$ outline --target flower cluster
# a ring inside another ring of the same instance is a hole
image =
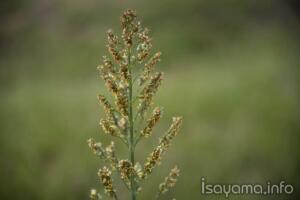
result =
[[[170,127],[166,133],[160,140],[159,145],[155,148],[153,152],[151,152],[147,159],[147,161],[144,165],[144,173],[142,177],[145,178],[150,174],[155,166],[160,163],[162,155],[167,149],[169,146],[173,138],[178,134],[180,127],[182,123],[182,118],[180,117],[175,117],[174,116],[173,121]]]
[[[163,73],[159,72],[153,76],[151,77],[150,82],[142,91],[139,97],[140,102],[138,106],[139,110],[139,113],[141,117],[145,117],[144,116],[147,110],[152,103],[153,96],[154,96],[158,89],[161,84],[163,76]]]
[[[99,169],[98,174],[98,175],[100,179],[103,184],[105,190],[105,194],[106,192],[110,197],[114,197],[115,199],[116,195],[116,191],[113,186],[111,175],[112,172],[106,167],[104,166],[103,168]]]
[[[172,140],[179,132],[180,128],[182,124],[182,117],[173,117],[172,119],[172,123],[167,132],[160,140],[159,145],[160,146],[164,149],[166,149],[170,144]]]
[[[120,175],[123,180],[128,180],[132,175],[133,177],[135,170],[134,172],[134,168],[132,164],[129,160],[120,160],[118,164],[119,172],[120,170]]]
[[[106,98],[106,97],[102,95],[98,95],[98,99],[101,104],[103,105],[105,112],[107,120],[114,123],[116,126],[116,120],[115,111],[111,104],[109,102]]]
[[[121,37],[119,37],[111,30],[107,30],[107,45],[108,55],[103,56],[103,61],[98,67],[100,74],[108,90],[112,95],[113,103],[103,95],[98,95],[98,99],[103,108],[105,115],[99,122],[100,127],[105,134],[119,139],[125,144],[128,149],[128,158],[122,159],[118,159],[116,155],[115,143],[111,142],[108,146],[104,146],[92,138],[88,140],[88,144],[93,153],[110,164],[99,169],[98,174],[103,186],[105,193],[111,198],[118,200],[117,191],[113,185],[112,172],[117,173],[122,181],[130,192],[131,200],[136,200],[138,192],[141,191],[141,182],[145,180],[153,171],[156,165],[160,163],[163,154],[170,145],[174,137],[178,134],[182,121],[182,117],[174,117],[170,127],[159,141],[157,147],[151,152],[143,165],[135,161],[135,148],[141,138],[147,138],[152,135],[154,128],[162,117],[162,110],[158,107],[154,108],[152,114],[150,111],[153,105],[153,99],[159,88],[162,82],[163,76],[163,72],[155,72],[155,67],[161,59],[162,52],[152,53],[152,44],[149,29],[143,27],[138,19],[135,11],[126,10],[120,18],[122,31]],[[175,167],[159,188],[159,194],[163,194],[167,192],[169,188],[174,186],[180,171]],[[100,194],[93,188],[90,193],[91,200],[97,200],[102,198]],[[138,119],[143,128],[139,129],[137,125]]]
[[[92,138],[91,138],[87,141],[88,143],[88,145],[94,154],[98,156],[102,159],[109,161],[113,169],[115,169],[117,168],[118,160],[116,157],[115,152],[114,144],[113,140],[105,149],[102,145],[102,143],[98,142],[97,142]]]
[[[144,165],[144,169],[142,177],[143,179],[147,177],[146,176],[150,174],[155,166],[160,163],[161,159],[162,152],[163,152],[161,147],[159,146],[155,148],[153,152],[151,152],[147,159],[147,161]]]
[[[141,131],[141,135],[145,137],[149,137],[152,133],[154,127],[157,123],[161,117],[162,113],[160,108],[156,107],[158,108],[155,108],[151,117],[148,121],[146,127]]]
[[[145,67],[142,74],[139,79],[139,85],[142,86],[148,79],[149,81],[150,75],[153,71],[156,64],[160,61],[161,53],[162,52],[157,52],[145,65]]]
[[[164,182],[159,185],[159,193],[165,194],[170,188],[174,187],[177,181],[177,179],[179,175],[180,170],[179,170],[177,166],[175,166],[170,172],[168,176],[165,178]]]

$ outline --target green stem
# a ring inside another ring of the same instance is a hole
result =
[[[158,200],[160,198],[161,194],[161,192],[158,192],[156,196],[155,200]]]
[[[132,103],[133,105],[132,92],[133,88],[132,81],[132,72],[130,64],[130,60],[131,54],[130,49],[128,55],[128,59],[129,77],[130,77],[129,80],[129,124],[130,128],[129,143],[129,157],[131,162],[133,166],[135,165],[134,150],[134,132],[133,113],[133,108]],[[130,177],[131,187],[131,200],[136,200],[135,184],[134,180],[134,176],[132,176]]]

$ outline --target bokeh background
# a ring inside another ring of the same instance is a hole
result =
[[[267,0],[263,1],[251,0],[184,0],[145,1],[131,0],[6,0],[1,2],[0,15],[0,199],[45,200],[88,199],[89,188],[94,187],[101,190],[102,186],[97,179],[96,172],[102,164],[89,150],[86,141],[90,136],[107,143],[111,138],[104,137],[97,125],[103,111],[97,102],[96,95],[105,90],[96,70],[101,58],[105,53],[105,33],[108,28],[119,29],[119,15],[127,8],[135,9],[142,19],[143,23],[151,29],[155,50],[163,51],[163,58],[158,68],[166,73],[164,83],[156,98],[156,104],[164,107],[165,114],[153,139],[142,142],[137,148],[138,159],[142,162],[156,143],[158,135],[166,129],[171,120],[171,116],[180,115],[184,116],[184,125],[180,134],[175,140],[163,162],[144,186],[140,199],[153,199],[158,184],[176,162],[181,169],[181,175],[177,187],[164,199],[170,199],[175,196],[179,199],[226,199],[222,196],[202,196],[200,188],[200,177],[205,176],[208,182],[227,183],[264,183],[268,180],[275,184],[282,180],[294,185],[296,190],[288,199],[297,199],[300,173],[299,144],[299,97],[300,7],[297,0]],[[283,197],[243,196],[232,196],[231,199],[279,199]],[[121,185],[116,179],[117,186],[122,195],[121,199],[129,199]],[[126,156],[123,146],[118,143],[119,154]]]

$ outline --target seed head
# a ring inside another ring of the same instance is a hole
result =
[[[136,50],[137,52],[137,60],[141,63],[147,58],[150,53],[150,52],[152,48],[151,39],[149,35],[149,29],[145,28],[137,35],[138,37],[138,45]]]
[[[159,53],[154,54],[154,56],[146,63],[142,74],[139,79],[139,84],[140,86],[144,84],[147,80],[149,80],[151,72],[153,72],[155,65],[160,61],[161,53],[162,52],[157,52]]]
[[[109,121],[105,119],[101,119],[99,123],[101,127],[104,132],[105,133],[109,135],[116,136],[117,136],[117,127]]]
[[[115,75],[116,73],[115,67],[114,66],[112,62],[107,56],[103,56],[103,65],[107,71]]]
[[[177,179],[179,175],[180,170],[179,170],[177,166],[175,166],[170,172],[168,176],[165,178],[164,182],[159,185],[159,192],[163,194],[164,194],[168,191],[169,191],[170,188],[174,187],[177,181]]]
[[[131,47],[133,43],[133,38],[134,34],[138,32],[139,28],[139,22],[137,21],[137,17],[135,12],[131,10],[128,10],[124,12],[120,19],[122,28],[122,37],[124,41],[126,47]]]
[[[111,141],[110,145],[108,145],[105,149],[106,155],[106,159],[110,161],[112,169],[116,169],[118,161],[118,160],[115,154],[115,145],[113,141]]]
[[[133,22],[133,21],[137,16],[135,11],[128,9],[130,10],[126,10],[120,18],[122,28],[124,29],[125,28]]]
[[[92,138],[87,141],[89,146],[94,154],[98,156],[102,159],[109,161],[111,165],[112,169],[116,169],[118,162],[118,160],[115,154],[115,149],[113,140],[105,149],[100,142],[98,143],[97,144],[93,138]]]
[[[116,77],[114,73],[109,71],[104,65],[100,65],[96,68],[99,70],[101,78],[104,80],[105,84],[109,91],[113,93],[116,96],[118,92],[118,86],[116,81]]]
[[[161,112],[160,108],[156,107],[158,108],[155,108],[150,119],[148,119],[146,127],[141,131],[141,135],[145,137],[149,137],[152,133],[154,127],[161,117],[162,112]]]
[[[115,120],[117,120],[115,115],[115,111],[111,104],[109,102],[105,97],[106,96],[100,95],[98,95],[98,99],[101,104],[103,105],[105,114],[108,121],[114,122],[116,126],[117,121]]]
[[[116,190],[114,189],[112,180],[111,175],[112,172],[106,167],[104,166],[103,168],[99,169],[98,174],[99,177],[104,187],[105,192],[111,197],[115,197],[116,195]]]
[[[172,119],[173,121],[170,127],[167,132],[163,137],[163,138],[160,139],[160,144],[158,144],[164,148],[164,149],[166,148],[170,145],[171,141],[178,133],[180,129],[182,122],[182,117],[173,117]]]
[[[120,66],[120,72],[122,81],[127,85],[128,85],[129,81],[131,75],[129,74],[128,63],[122,63]]]
[[[139,100],[140,102],[138,108],[139,106],[139,113],[141,117],[144,117],[145,113],[149,107],[152,103],[152,100],[154,95],[157,91],[159,87],[161,84],[163,76],[163,73],[159,72],[161,73],[156,73],[155,76],[151,77],[150,83],[144,88],[139,96]]]
[[[101,143],[99,142],[100,143],[96,143],[96,142],[93,138],[89,138],[91,139],[88,139],[87,144],[88,142],[88,146],[89,146],[93,153],[101,158],[105,158],[105,150],[103,148]]]
[[[122,58],[121,54],[117,48],[117,46],[119,43],[118,37],[113,34],[112,30],[108,30],[107,32],[108,42],[107,47],[108,51],[111,55],[114,60],[118,63],[122,60]]]
[[[127,180],[132,176],[134,175],[134,169],[132,163],[128,160],[120,160],[118,164],[118,168],[120,172],[121,177],[123,180]]]
[[[116,95],[116,105],[119,112],[124,116],[128,116],[128,103],[127,90],[125,86],[120,84],[119,87],[119,89]]]
[[[112,45],[116,45],[120,43],[119,42],[118,38],[113,32],[110,28],[107,32],[108,43]]]
[[[99,94],[98,99],[104,108],[105,116],[99,123],[104,133],[121,139],[127,146],[131,156],[135,154],[135,147],[141,138],[151,136],[155,126],[162,116],[162,112],[160,108],[156,107],[141,130],[137,129],[137,117],[141,117],[141,124],[144,124],[144,119],[153,104],[153,98],[162,82],[163,77],[163,73],[159,72],[155,72],[155,67],[160,60],[161,56],[161,52],[157,52],[151,58],[152,43],[149,29],[142,26],[135,12],[136,11],[128,10],[120,17],[122,32],[120,38],[111,30],[107,30],[107,49],[110,56],[103,56],[103,61],[98,67],[100,75],[109,91],[112,95],[114,99],[114,103],[110,103],[105,96]],[[175,117],[170,127],[160,140],[157,146],[148,156],[145,163],[141,166],[138,162],[134,162],[134,159],[130,160],[124,159],[119,160],[116,155],[115,145],[113,141],[106,147],[92,139],[88,139],[88,144],[94,154],[98,156],[102,159],[109,162],[110,168],[105,166],[98,171],[98,175],[104,187],[104,191],[113,199],[118,199],[111,175],[113,170],[120,175],[122,180],[134,196],[141,190],[140,181],[152,173],[154,167],[160,163],[163,154],[169,146],[174,137],[177,135],[182,122],[182,117]],[[176,167],[171,170],[169,175],[159,187],[159,194],[163,194],[175,185],[179,172],[178,168]],[[102,199],[101,195],[93,188],[90,193],[90,199],[95,200]],[[137,66],[144,66],[140,70],[134,71]],[[138,92],[134,92],[136,88]]]
[[[144,165],[144,168],[142,178],[143,179],[147,177],[147,175],[151,174],[153,169],[156,165],[160,163],[161,158],[163,150],[161,150],[163,149],[159,146],[155,148],[153,152],[151,152],[147,159],[147,161]]]

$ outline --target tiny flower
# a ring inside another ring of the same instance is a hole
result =
[[[102,197],[99,193],[98,194],[96,189],[91,189],[90,194],[90,196],[89,196],[91,200],[98,200],[102,199]]]
[[[127,125],[127,119],[125,117],[121,117],[119,121],[118,122],[118,126],[123,130],[125,130]]]
[[[142,178],[143,174],[142,167],[140,163],[138,161],[134,166],[135,174],[140,178]]]

